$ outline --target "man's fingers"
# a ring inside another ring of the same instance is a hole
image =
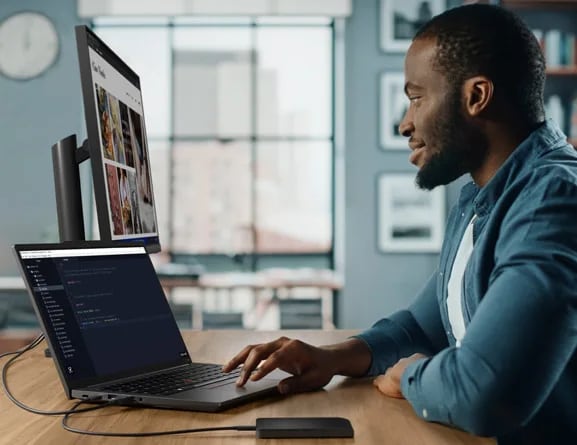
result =
[[[249,345],[244,348],[235,356],[226,363],[222,368],[223,372],[229,372],[246,362],[247,359],[252,350],[258,347],[265,347],[271,345],[276,345],[277,350],[284,342],[288,340],[286,337],[281,337],[269,343],[258,345]]]
[[[245,362],[246,359],[251,351],[255,346],[253,345],[248,345],[239,353],[223,366],[223,372],[230,372],[241,364]]]
[[[373,380],[373,385],[377,387],[379,391],[386,395],[390,397],[399,398],[404,398],[396,381],[390,377],[387,373],[379,376]]]
[[[276,369],[282,367],[281,355],[278,350],[270,354],[270,356],[259,364],[257,369],[253,372],[250,379],[253,381],[256,381],[264,377]]]
[[[266,359],[277,350],[282,347],[285,339],[281,338],[271,342],[255,346],[251,349],[246,358],[240,375],[237,381],[237,386],[243,386],[247,381],[255,369],[260,365],[262,361]]]

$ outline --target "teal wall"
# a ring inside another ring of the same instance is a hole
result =
[[[363,328],[398,309],[406,307],[436,267],[439,255],[432,253],[382,253],[377,249],[377,178],[382,173],[416,173],[415,169],[408,161],[409,149],[384,151],[379,146],[379,85],[381,73],[388,71],[403,71],[404,53],[384,53],[379,46],[379,0],[356,0],[353,4],[353,15],[346,20],[345,35],[345,187],[345,246],[344,272],[345,286],[338,299],[338,326],[344,328]],[[464,178],[447,188],[447,209],[454,203],[460,187],[464,182]]]
[[[9,247],[17,242],[58,241],[50,147],[58,140],[65,136],[82,131],[82,103],[73,26],[79,23],[76,12],[76,0],[2,0],[0,4],[0,21],[17,11],[30,10],[43,12],[54,20],[61,42],[60,54],[56,63],[40,77],[29,81],[10,80],[0,75],[0,206],[1,210],[0,225],[0,275],[17,275],[16,265]]]

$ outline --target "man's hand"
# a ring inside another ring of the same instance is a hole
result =
[[[381,392],[388,396],[398,398],[404,398],[401,391],[401,378],[407,366],[415,361],[424,358],[428,358],[424,354],[417,353],[408,357],[400,359],[395,365],[386,370],[385,374],[376,377],[373,383]]]
[[[282,337],[271,342],[257,345],[250,345],[246,347],[223,367],[223,372],[229,372],[238,366],[244,363],[237,385],[242,387],[249,380],[254,381],[259,380],[277,368],[294,375],[284,380],[279,384],[279,391],[284,394],[313,390],[325,386],[336,373],[334,365],[333,354],[330,349],[315,347],[298,340]]]
[[[243,386],[248,380],[255,381],[261,379],[277,368],[294,375],[281,381],[278,388],[282,394],[307,391],[318,389],[324,386],[337,374],[349,376],[361,376],[365,374],[371,362],[371,353],[367,345],[361,340],[353,338],[338,344],[316,347],[298,340],[282,337],[268,343],[248,346],[222,367],[224,372],[229,372],[238,366],[243,365],[241,374],[237,382],[237,386]]]

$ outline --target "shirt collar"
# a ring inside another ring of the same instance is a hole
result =
[[[460,204],[470,200],[476,194],[473,203],[475,214],[481,216],[489,212],[509,184],[521,175],[532,168],[533,161],[548,152],[567,144],[567,137],[553,120],[547,119],[544,123],[540,124],[510,155],[487,184],[483,187],[479,187],[472,182],[463,187],[460,198]]]

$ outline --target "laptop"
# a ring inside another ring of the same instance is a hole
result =
[[[235,387],[238,371],[227,374],[221,372],[221,365],[197,362],[190,356],[150,259],[141,243],[111,243],[90,241],[76,243],[15,245],[13,249],[67,396],[76,399],[91,399],[98,397],[102,401],[130,397],[118,404],[213,412],[277,393],[277,383],[288,374],[279,371],[258,382],[248,382],[244,388]]]

